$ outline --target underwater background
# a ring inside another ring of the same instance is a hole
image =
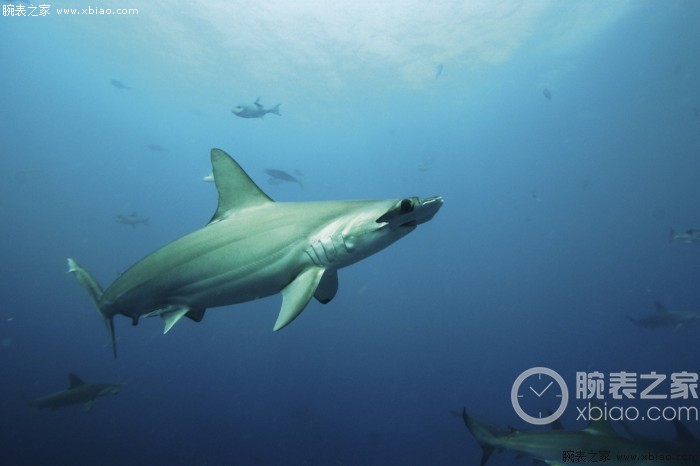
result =
[[[449,413],[466,407],[475,417],[503,428],[535,429],[518,418],[509,400],[513,380],[528,367],[546,366],[562,374],[573,397],[576,371],[698,372],[699,326],[643,328],[629,320],[654,314],[655,304],[700,312],[700,244],[669,240],[669,230],[699,229],[700,121],[700,3],[693,1],[295,1],[83,2],[50,3],[47,16],[14,16],[10,8],[32,4],[4,1],[0,29],[0,175],[1,253],[0,364],[0,460],[3,465],[332,465],[479,464],[482,450],[461,421]],[[339,272],[340,286],[335,300],[324,306],[314,301],[287,329],[272,333],[281,296],[209,311],[201,324],[185,320],[163,336],[161,319],[143,319],[135,329],[124,316],[114,319],[119,357],[113,360],[107,331],[88,299],[67,270],[66,257],[73,257],[106,287],[129,266],[153,250],[208,223],[216,207],[216,189],[201,179],[210,172],[209,150],[215,146],[229,152],[273,200],[286,201],[444,196],[445,204],[435,218],[384,251]],[[54,411],[29,408],[24,401],[66,388],[70,371],[88,382],[126,384],[119,395],[99,399],[87,414],[80,405]],[[245,120],[230,112],[237,105],[251,105],[258,97],[267,108],[279,103],[281,114]],[[635,422],[635,430],[672,439],[671,422]],[[528,464],[508,453],[494,453],[489,465]],[[304,185],[269,178],[268,168],[294,174]],[[583,429],[572,406],[561,419],[566,428]],[[149,224],[120,224],[115,217],[135,213]],[[100,9],[137,8],[132,15],[100,15]],[[94,14],[59,14],[62,8],[94,8]],[[698,436],[697,420],[685,424]]]

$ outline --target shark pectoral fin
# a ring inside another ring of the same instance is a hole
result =
[[[92,400],[85,403],[84,408],[84,412],[87,412],[91,410],[94,404],[95,400]]]
[[[169,311],[162,313],[161,316],[165,322],[164,333],[165,334],[186,314],[191,311],[189,307],[183,306],[184,307],[179,307]]]
[[[332,300],[337,293],[338,285],[338,279],[337,270],[326,269],[313,296],[321,303],[326,304]]]
[[[324,274],[325,269],[318,267],[312,267],[305,270],[301,273],[289,284],[281,291],[283,298],[282,306],[273,330],[277,331],[291,323],[304,309],[316,291],[319,284]]]

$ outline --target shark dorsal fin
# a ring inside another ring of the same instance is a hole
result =
[[[668,310],[664,305],[657,301],[655,301],[655,304],[657,312],[667,312]]]
[[[233,158],[220,149],[215,148],[210,151],[214,180],[219,196],[217,209],[209,224],[216,222],[227,217],[231,212],[248,207],[262,205],[273,201],[259,188]]]
[[[590,434],[596,435],[616,437],[618,436],[615,431],[607,420],[601,419],[602,420],[591,421],[587,428],[583,429]]]
[[[78,386],[83,385],[86,383],[85,382],[81,380],[78,376],[73,373],[69,373],[69,388],[75,388]]]
[[[255,100],[254,105],[255,105],[262,110],[263,106],[260,102],[261,97],[259,97]]]
[[[692,445],[696,445],[700,443],[697,439],[686,426],[676,419],[673,422],[676,433],[677,441],[684,444]]]

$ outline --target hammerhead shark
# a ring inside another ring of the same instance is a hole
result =
[[[669,309],[659,302],[655,300],[656,312],[641,318],[627,317],[639,326],[652,327],[672,327],[676,330],[686,325],[700,320],[700,313],[685,310]]]
[[[76,375],[70,372],[69,377],[69,385],[68,389],[28,401],[29,406],[54,410],[62,407],[75,404],[85,403],[84,410],[89,411],[98,397],[118,394],[121,390],[122,384],[93,384],[85,383]]]
[[[465,424],[482,448],[483,453],[480,465],[485,466],[494,450],[508,450],[519,457],[528,456],[536,463],[552,466],[564,466],[577,462],[575,456],[578,452],[583,452],[585,462],[596,462],[612,465],[652,466],[658,464],[669,466],[679,466],[690,463],[677,458],[681,455],[687,455],[697,459],[699,452],[696,440],[665,441],[641,439],[631,439],[618,435],[608,420],[593,421],[583,430],[565,430],[559,421],[555,421],[552,430],[523,431],[515,429],[505,431],[484,423],[467,414],[465,408],[461,414]],[[592,458],[591,455],[606,454],[605,458]],[[678,449],[681,441],[683,442],[682,448]],[[667,459],[660,463],[659,458]],[[567,453],[574,457],[567,458]]]
[[[101,315],[110,333],[114,358],[116,354],[113,317],[118,314],[126,315],[135,326],[141,316],[161,316],[165,322],[165,334],[184,316],[198,322],[202,320],[206,309],[240,303],[280,293],[284,299],[273,331],[280,330],[299,316],[313,296],[324,305],[334,299],[338,286],[337,270],[369,257],[410,233],[419,225],[432,219],[444,202],[440,196],[426,198],[410,197],[404,199],[304,202],[275,202],[263,192],[228,154],[216,147],[211,153],[214,180],[219,196],[217,209],[209,223],[204,227],[176,240],[148,255],[123,273],[104,291],[95,279],[73,259],[68,259],[69,272],[73,273]]]

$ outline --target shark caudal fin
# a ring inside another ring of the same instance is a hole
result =
[[[279,108],[281,104],[276,104],[271,110],[270,108],[270,113],[277,114],[275,115],[281,116],[281,114],[279,110]]]
[[[88,295],[93,304],[100,314],[110,334],[112,350],[115,360],[117,355],[115,337],[112,317],[106,315],[100,307],[100,299],[103,293],[103,289],[95,279],[73,259],[68,258],[68,272],[74,274],[78,282]]]
[[[480,464],[482,466],[486,465],[487,462],[496,447],[494,446],[498,432],[495,428],[482,423],[476,420],[467,414],[466,408],[464,408],[462,412],[462,418],[465,424],[482,448],[482,458]]]

